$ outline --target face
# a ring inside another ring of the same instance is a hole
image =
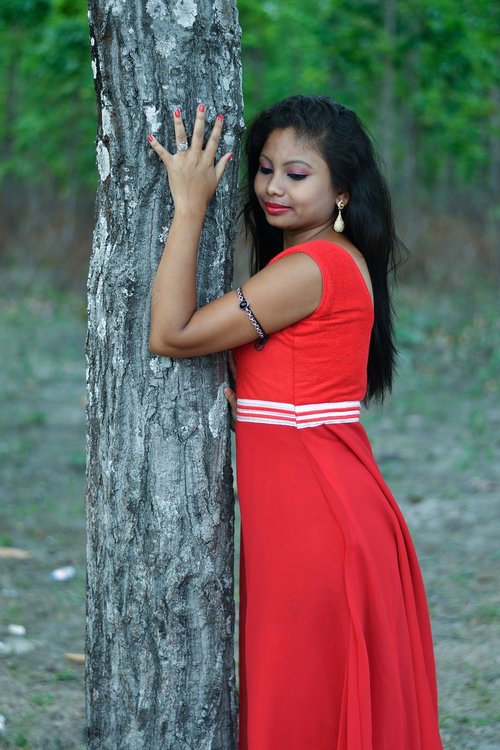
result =
[[[285,246],[298,244],[331,225],[335,211],[336,201],[344,195],[334,187],[328,165],[319,153],[303,138],[299,137],[292,128],[274,130],[264,144],[259,161],[259,167],[254,183],[255,193],[269,223],[284,232]]]

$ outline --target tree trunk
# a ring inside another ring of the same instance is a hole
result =
[[[235,157],[210,207],[201,244],[198,274],[200,304],[220,295],[230,286],[236,207],[238,145],[241,133],[240,34],[234,0],[133,0],[89,0],[92,59],[99,118],[97,144],[99,176],[96,225],[89,278],[88,381],[88,486],[87,705],[89,749],[110,750],[230,750],[235,747],[236,705],[233,648],[233,505],[227,406],[222,392],[227,373],[223,356],[174,361],[149,355],[148,346],[149,293],[173,210],[163,166],[146,141],[149,132],[173,147],[172,110],[181,105],[190,130],[197,102],[205,102],[209,123],[221,111],[226,118],[222,151],[233,150]]]

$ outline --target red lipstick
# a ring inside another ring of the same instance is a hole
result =
[[[267,213],[271,215],[280,215],[285,213],[291,210],[290,207],[281,204],[277,204],[268,202],[264,202],[264,206]]]

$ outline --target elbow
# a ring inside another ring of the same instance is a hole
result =
[[[159,324],[158,320],[152,316],[150,321],[149,340],[149,349],[153,354],[174,359],[187,358],[193,356],[194,350],[190,340],[192,337],[187,334],[186,328],[177,328],[172,325]]]
[[[175,355],[171,347],[160,339],[150,334],[149,343],[149,349],[152,354],[167,357],[174,357]]]
[[[150,334],[149,341],[149,349],[152,354],[170,358],[181,358],[186,356],[180,348],[160,337]]]
[[[171,357],[175,356],[173,353],[171,344],[168,340],[168,335],[166,336],[164,331],[157,324],[153,317],[150,319],[149,343],[149,348],[150,352],[156,355],[167,357]]]

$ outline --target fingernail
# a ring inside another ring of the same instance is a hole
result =
[[[181,117],[181,113],[179,109],[176,109],[174,112],[174,116],[177,118],[179,118]]]
[[[198,109],[199,109],[200,112],[203,113],[205,112],[205,108],[204,104],[200,104]]]
[[[217,117],[217,121],[220,123],[224,122],[223,121],[223,116],[219,114]]]
[[[147,139],[150,143],[154,140],[152,135],[148,135],[147,138]]]
[[[232,160],[233,158],[233,153],[230,153],[228,156],[228,161]]]

